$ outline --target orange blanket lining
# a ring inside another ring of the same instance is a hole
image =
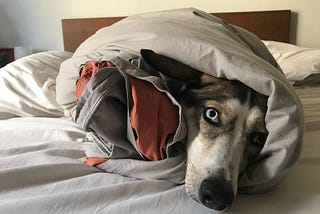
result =
[[[133,129],[136,135],[136,142],[138,150],[146,159],[151,161],[162,160],[166,158],[166,145],[168,136],[175,133],[179,123],[178,112],[178,107],[172,103],[172,102],[165,93],[159,91],[149,82],[127,75],[131,88],[132,103],[130,106],[130,121]],[[111,62],[101,62],[89,61],[80,69],[80,77],[76,84],[76,98],[79,100],[82,93],[90,79],[103,67],[115,67]],[[107,158],[91,157],[87,157],[84,162],[91,166],[96,166],[103,163],[108,160]]]

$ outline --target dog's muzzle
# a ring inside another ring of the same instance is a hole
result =
[[[229,207],[230,207],[234,199],[234,192],[233,190],[231,181],[227,181],[223,176],[218,175],[218,176],[211,177],[206,179],[202,181],[199,192],[199,198],[202,204],[211,209],[214,209],[218,211],[224,210]]]

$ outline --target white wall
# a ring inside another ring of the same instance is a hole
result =
[[[63,45],[60,19],[67,18],[100,17],[111,16],[126,16],[132,14],[150,11],[169,9],[183,7],[195,7],[208,12],[225,12],[242,11],[265,10],[290,9],[297,14],[297,34],[291,38],[299,45],[309,47],[320,47],[320,15],[319,11],[320,7],[320,0],[314,0],[295,1],[291,0],[266,0],[262,1],[252,0],[163,0],[118,0],[114,1],[98,0],[0,0],[0,47],[26,46],[30,46],[37,50],[63,50]]]

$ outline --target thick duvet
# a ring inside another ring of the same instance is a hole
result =
[[[219,77],[238,80],[260,93],[268,96],[268,108],[266,116],[266,126],[269,134],[265,145],[260,154],[259,161],[250,164],[240,178],[239,183],[239,188],[241,192],[251,193],[264,191],[279,183],[287,174],[300,155],[303,138],[303,112],[301,104],[292,87],[287,80],[274,59],[263,43],[255,35],[241,28],[230,25],[219,19],[202,11],[191,8],[137,15],[131,16],[111,26],[103,28],[79,46],[72,58],[62,64],[57,81],[57,100],[65,108],[69,115],[75,116],[76,101],[74,95],[75,91],[74,82],[78,75],[79,66],[86,61],[95,60],[111,61],[120,71],[151,82],[160,90],[166,90],[158,79],[150,77],[141,69],[135,65],[129,62],[133,59],[140,58],[140,49],[150,49],[158,53],[184,63],[200,71]],[[110,171],[131,177],[137,176],[126,170],[126,166],[134,163],[130,160],[112,160]],[[185,127],[183,116],[180,111],[180,123],[175,136],[182,140],[186,132],[181,129]],[[158,173],[151,163],[149,168],[142,163],[145,177]],[[96,105],[92,105],[87,112],[92,112]],[[139,162],[132,167],[140,169]],[[126,136],[130,139],[130,127]],[[181,166],[180,171],[186,170]],[[167,179],[163,175],[160,179]],[[176,161],[176,165],[181,163]]]

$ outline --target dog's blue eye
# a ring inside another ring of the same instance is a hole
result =
[[[206,109],[205,109],[204,113],[204,117],[207,121],[216,125],[218,125],[220,122],[220,115],[219,111],[214,108],[208,108]]]

